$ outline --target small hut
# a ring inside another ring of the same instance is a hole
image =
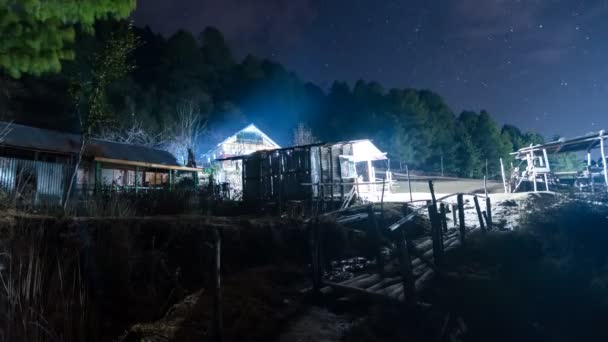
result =
[[[227,184],[231,187],[228,192],[230,193],[229,197],[234,198],[240,196],[242,189],[241,178],[242,180],[242,163],[240,159],[230,159],[228,158],[243,156],[261,150],[271,150],[281,148],[277,143],[253,124],[249,125],[223,140],[212,149],[202,156],[203,163],[214,169],[214,181],[218,184]]]
[[[228,158],[223,160],[241,160],[243,165],[242,179],[243,189],[243,200],[269,202],[304,201],[342,202],[347,201],[355,195],[368,200],[377,200],[381,195],[383,181],[390,185],[390,171],[378,177],[375,166],[377,162],[387,162],[386,153],[382,152],[369,140],[355,140],[335,143],[322,143],[269,150],[259,151],[243,156]],[[388,184],[385,190],[389,191]],[[380,165],[385,169],[386,165]]]

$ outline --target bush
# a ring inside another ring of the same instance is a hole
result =
[[[479,234],[470,238],[467,246],[451,256],[452,267],[465,267],[490,276],[487,281],[462,280],[458,283],[447,283],[441,288],[447,305],[464,316],[470,330],[465,341],[485,341],[540,340],[563,341],[586,340],[608,340],[608,333],[603,327],[602,318],[608,316],[608,255],[605,250],[608,245],[608,208],[603,205],[580,201],[559,202],[539,200],[534,209],[520,221],[520,230],[515,232]]]

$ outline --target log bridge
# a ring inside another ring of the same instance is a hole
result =
[[[485,232],[492,228],[492,215],[490,198],[479,194],[457,193],[436,199],[432,179],[429,184],[432,199],[422,206],[415,209],[407,206],[405,217],[383,229],[379,223],[383,221],[383,211],[378,214],[371,205],[344,208],[309,220],[311,240],[313,290],[316,294],[331,289],[341,293],[362,295],[380,299],[397,301],[416,306],[420,294],[435,276],[441,276],[445,259],[445,253],[466,243],[466,237],[468,232],[478,229]],[[375,259],[375,267],[360,272],[353,277],[343,281],[331,281],[326,279],[324,265],[328,264],[324,258],[321,225],[323,219],[330,216],[336,217],[335,222],[346,225],[353,222],[367,220],[366,238],[374,249]],[[421,237],[412,238],[411,229],[415,227],[413,219],[425,211],[428,213],[431,229]],[[473,197],[480,226],[466,227],[465,222],[464,196]],[[387,259],[382,253],[382,241],[387,242],[396,247]],[[447,223],[448,208],[450,208],[454,227],[448,230]],[[482,211],[479,204],[479,199],[485,200],[486,210]],[[456,196],[457,205],[450,203],[446,200]],[[353,209],[365,209],[362,213],[352,214]],[[410,204],[417,201],[405,203]]]

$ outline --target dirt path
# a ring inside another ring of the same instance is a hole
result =
[[[305,311],[301,315],[290,322],[285,331],[277,339],[278,342],[336,342],[341,341],[344,335],[353,325],[353,318],[347,315],[338,315],[331,312],[324,308],[316,307],[310,307]]]

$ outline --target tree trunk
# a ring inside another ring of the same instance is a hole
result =
[[[69,201],[73,186],[76,180],[77,172],[83,156],[86,144],[86,140],[84,136],[81,139],[81,144],[76,162],[69,182],[67,191],[66,192],[64,201],[63,206],[64,214],[67,210],[67,208],[69,204]]]

